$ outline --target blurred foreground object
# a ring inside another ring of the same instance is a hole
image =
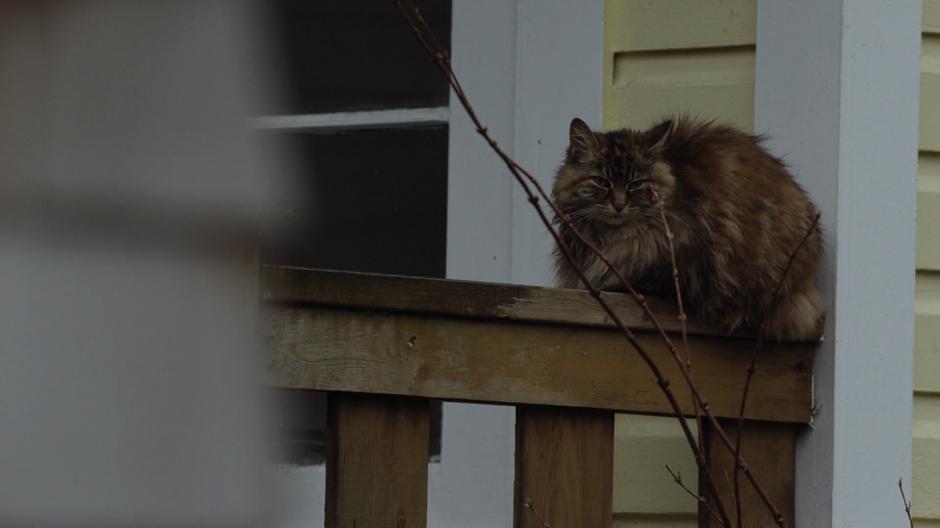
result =
[[[241,526],[255,523],[263,510],[262,464],[264,455],[262,409],[255,371],[257,284],[255,246],[267,172],[243,123],[260,95],[251,66],[256,52],[258,21],[253,19],[253,6],[243,2],[0,2],[0,411],[0,526]]]

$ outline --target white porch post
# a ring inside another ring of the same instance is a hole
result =
[[[442,413],[442,438],[441,461],[429,468],[428,526],[454,528],[496,526],[510,526],[512,522],[514,412],[512,408],[444,402]],[[512,224],[512,182],[507,170],[481,139],[455,96],[450,96],[446,270],[446,278],[498,282],[511,282]],[[453,66],[478,113],[494,137],[507,152],[513,153],[515,86],[515,50],[517,6],[515,1],[485,0],[452,2],[452,44]]]
[[[758,0],[758,20],[755,131],[770,134],[770,149],[792,166],[820,207],[827,240],[827,253],[821,285],[829,303],[826,340],[817,355],[815,388],[818,411],[814,430],[806,430],[799,438],[797,456],[797,525],[801,527],[900,526],[907,522],[896,484],[900,476],[910,491],[917,128],[921,2],[916,0]]]
[[[453,2],[452,29],[453,66],[483,122],[500,145],[534,173],[543,184],[550,186],[556,166],[562,161],[570,119],[576,115],[599,127],[601,120],[603,18],[603,0],[570,2],[563,0],[477,0]],[[453,95],[450,101],[450,128],[448,181],[447,278],[527,284],[549,284],[551,240],[502,163],[481,140]],[[511,526],[512,522],[514,428],[515,416],[511,407],[444,403],[441,464],[432,466],[429,475],[429,527]]]
[[[556,169],[563,160],[564,151],[568,144],[568,131],[572,117],[579,117],[595,128],[600,128],[602,116],[603,41],[603,20],[604,0],[517,0],[519,5],[516,72],[516,122],[514,148],[515,158],[534,174],[546,191],[550,191]],[[517,184],[514,188],[512,246],[512,279],[514,283],[536,285],[552,285],[552,261],[550,257],[554,242],[527,200],[524,192]]]

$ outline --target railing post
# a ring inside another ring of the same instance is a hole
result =
[[[796,425],[783,423],[745,421],[742,433],[741,451],[752,472],[782,515],[786,528],[793,528],[795,520],[795,449]],[[733,484],[734,476],[734,457],[721,441],[710,425],[705,422],[703,432],[708,466],[718,487],[717,494],[726,506],[733,525],[737,526]],[[749,528],[776,527],[772,514],[742,472],[739,476],[739,486],[741,497],[742,526]],[[720,526],[708,510],[700,505],[698,527],[709,528]],[[736,437],[737,421],[732,419],[718,420],[729,438],[734,441]],[[710,502],[714,499],[714,494],[700,477],[698,492]]]
[[[325,528],[424,528],[427,523],[427,491],[430,407],[427,399],[347,393],[330,393],[328,399],[328,448],[326,466],[326,489]]]
[[[514,528],[571,527],[610,527],[612,523],[613,455],[613,412],[569,408],[520,405],[516,407],[516,470],[514,496]]]

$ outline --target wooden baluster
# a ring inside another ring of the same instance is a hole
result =
[[[425,528],[427,521],[427,491],[430,405],[427,399],[347,393],[329,393],[328,448],[326,467],[326,489],[325,524],[327,528]]]
[[[748,463],[753,473],[783,516],[786,527],[793,528],[795,520],[795,446],[796,426],[792,424],[752,421],[745,421],[742,437],[742,456]],[[718,488],[717,492],[727,509],[733,525],[736,526],[736,519],[733,486],[734,457],[721,442],[710,426],[706,425],[703,434],[705,440],[708,463]],[[747,528],[763,528],[776,526],[770,512],[743,473],[739,477],[742,502],[742,525]],[[699,512],[699,528],[712,528],[722,526],[700,505]],[[727,434],[734,442],[737,420],[727,419],[719,421]],[[700,477],[698,493],[712,501],[712,493]]]
[[[557,407],[529,406],[516,406],[516,431],[514,521],[514,528],[610,527],[612,522],[613,452],[613,412]],[[528,500],[531,510],[525,505]]]

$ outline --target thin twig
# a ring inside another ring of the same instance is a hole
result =
[[[544,201],[549,204],[560,220],[568,226],[577,239],[595,255],[617,279],[640,307],[659,335],[676,363],[693,397],[693,403],[700,408],[726,449],[734,455],[734,446],[715,417],[710,413],[710,405],[693,382],[686,366],[664,328],[643,295],[639,294],[623,275],[597,247],[580,233],[565,213],[557,207],[531,173],[504,152],[488,133],[488,129],[482,125],[450,66],[446,51],[433,51],[422,38],[420,31],[402,11],[416,37],[435,63],[443,70],[462,105],[479,133],[495,153],[504,161],[513,176],[526,192],[529,201],[536,209],[543,223],[550,232],[561,250],[565,259],[579,275],[589,292],[612,318],[612,322],[624,332],[630,332],[613,314],[609,306],[601,299],[575,263],[557,233],[545,217],[544,213],[523,178],[529,181]],[[740,466],[772,514],[778,526],[784,527],[782,516],[754,476],[746,463],[742,459]],[[714,482],[705,462],[704,454],[693,440],[680,408],[676,414],[689,441],[699,467],[704,469],[707,481]],[[638,349],[639,344],[632,340],[631,343],[647,364],[651,366],[648,355]],[[663,380],[657,378],[657,384],[663,389]],[[664,392],[670,398],[667,380]],[[396,0],[399,6],[402,0]]]
[[[738,414],[735,443],[735,457],[738,461],[741,457],[741,443],[745,409],[751,383],[755,370],[758,355],[764,341],[764,324],[766,318],[762,318],[757,330],[757,334],[755,344],[747,371]],[[777,281],[767,311],[772,310],[777,306],[785,279],[796,257],[817,227],[821,213],[817,213],[803,237],[791,253],[786,264]],[[737,527],[742,528],[742,516],[738,465],[735,464],[733,484],[736,511]]]
[[[670,474],[677,485],[693,498],[710,513],[712,517],[716,519],[720,523],[724,524],[724,522],[715,510],[711,507],[706,498],[701,495],[694,492],[685,485],[681,478],[681,473],[676,473],[666,464],[666,469]]]
[[[912,501],[908,501],[904,492],[903,483],[901,478],[899,478],[898,485],[907,516],[909,522],[910,528],[914,528],[914,523],[912,515]]]
[[[705,467],[703,451],[693,437],[669,383],[653,360],[596,289],[591,284],[576,263],[542,208],[532,188],[548,203],[561,221],[571,228],[576,238],[598,257],[625,288],[643,310],[660,335],[677,364],[694,398],[725,448],[734,454],[734,445],[710,410],[710,406],[692,381],[689,372],[668,335],[643,296],[638,293],[615,266],[573,226],[569,218],[557,207],[534,177],[506,153],[489,134],[470,103],[449,63],[449,57],[445,49],[435,47],[424,37],[424,33],[434,34],[421,18],[416,18],[403,6],[403,0],[395,0],[395,4],[421,46],[444,74],[458,99],[479,133],[495,153],[503,160],[510,172],[523,189],[543,224],[553,237],[563,256],[576,272],[588,291],[619,329],[650,370],[678,420],[700,467]],[[783,518],[744,460],[737,457],[737,462],[765,505],[771,512],[777,526],[784,526]],[[421,12],[408,0],[411,13]],[[704,475],[714,484],[710,474],[707,470]]]
[[[495,153],[503,160],[510,172],[523,189],[543,224],[550,233],[566,259],[577,273],[580,280],[641,357],[653,374],[657,384],[666,396],[669,404],[678,420],[700,467],[708,480],[713,480],[706,464],[704,454],[693,436],[669,383],[653,360],[618,316],[586,277],[546,215],[532,189],[536,188],[541,196],[566,222],[570,222],[548,197],[535,178],[505,152],[491,136],[483,125],[465,94],[455,74],[451,68],[446,50],[436,49],[423,36],[423,31],[418,26],[421,20],[411,18],[400,0],[396,0],[396,4],[420,44],[446,76],[455,94],[479,133]],[[675,359],[684,367],[668,336],[642,296],[637,293],[619,271],[615,269],[601,252],[575,230],[576,236],[603,260],[646,311],[670,349]],[[728,518],[723,506],[719,504],[719,510]],[[432,33],[429,28],[424,27],[424,32]],[[421,12],[412,5],[411,11]]]
[[[524,502],[524,507],[532,513],[532,514],[537,520],[543,528],[551,528],[551,526],[537,513],[532,504],[530,499],[526,498]]]
[[[682,342],[685,355],[685,365],[689,374],[690,384],[694,382],[690,348],[688,343],[687,322],[687,315],[684,309],[681,287],[674,242],[674,234],[671,229],[665,211],[665,202],[655,189],[651,189],[655,203],[659,210],[669,253],[677,308],[677,318],[680,323]],[[697,427],[697,441],[699,446],[704,446],[704,430],[701,410],[694,395],[691,399]],[[714,482],[714,478],[711,473],[711,469],[704,460],[704,455],[703,460],[699,466],[699,470],[705,472],[707,481]],[[731,524],[729,519],[722,519],[726,526]],[[715,494],[715,500],[720,503],[720,498]]]
[[[674,234],[670,228],[666,216],[664,200],[660,196],[654,189],[651,189],[654,199],[656,205],[659,210],[665,234],[672,270],[672,275],[676,297],[678,316],[681,328],[681,332],[686,363],[686,367],[691,371],[692,367],[687,332],[687,315],[685,311],[681,291],[680,280],[675,251],[674,242]]]
[[[659,210],[665,234],[671,265],[677,308],[677,317],[680,323],[682,341],[685,357],[686,367],[691,376],[693,372],[690,347],[688,343],[687,322],[687,313],[685,312],[674,244],[674,234],[671,229],[665,211],[665,202],[655,190],[651,189],[656,204]],[[694,396],[692,402],[698,430],[698,442],[702,446],[703,438],[703,427],[701,411]]]

